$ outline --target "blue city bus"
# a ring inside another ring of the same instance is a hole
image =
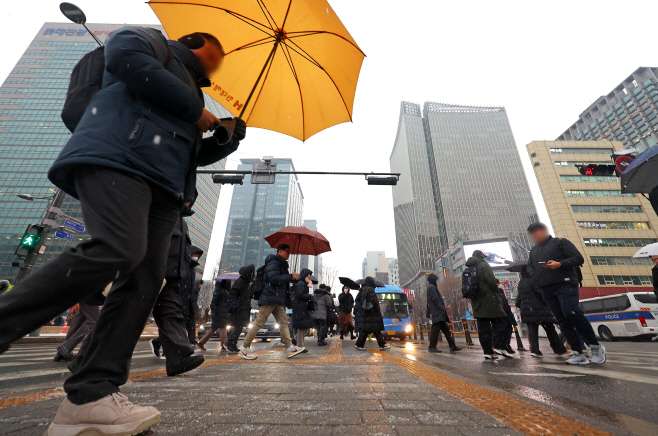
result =
[[[374,289],[377,295],[384,324],[384,330],[382,333],[387,337],[396,337],[403,340],[408,336],[410,337],[413,331],[411,320],[411,305],[408,301],[407,296],[400,287],[389,285]]]

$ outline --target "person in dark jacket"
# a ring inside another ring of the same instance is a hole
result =
[[[505,290],[500,286],[500,280],[496,279],[497,286],[498,288],[499,298],[502,307],[506,314],[505,336],[504,340],[505,348],[510,354],[515,354],[515,351],[512,349],[510,344],[512,336],[514,332],[514,327],[518,325],[510,307]]]
[[[187,266],[188,270],[186,277],[181,280],[179,294],[183,310],[185,321],[185,327],[188,333],[189,342],[193,346],[197,344],[196,331],[196,316],[198,308],[198,297],[203,281],[196,278],[196,268],[199,264],[200,257],[203,256],[203,250],[195,246],[189,247],[190,259]]]
[[[428,275],[427,300],[427,308],[432,321],[429,340],[429,346],[428,351],[432,353],[438,353],[442,352],[437,347],[439,336],[439,331],[442,331],[448,342],[450,351],[454,352],[462,350],[458,346],[457,348],[454,338],[451,333],[447,323],[449,319],[445,307],[444,300],[439,291],[437,286],[438,276],[435,274]]]
[[[310,292],[313,286],[313,280],[312,271],[306,268],[301,270],[299,280],[294,286],[294,299],[292,313],[292,328],[297,331],[296,336],[296,346],[300,347],[304,347],[304,340],[309,329],[313,327],[313,320],[311,314],[310,305],[314,305],[314,296]]]
[[[80,302],[78,310],[73,317],[64,342],[58,346],[54,361],[72,361],[75,357],[73,351],[77,345],[81,342],[92,329],[96,322],[100,313],[100,307],[105,303],[105,294],[101,291]]]
[[[126,26],[111,33],[104,44],[105,70],[102,89],[94,95],[75,131],[51,167],[48,176],[52,183],[81,202],[90,239],[67,251],[13,287],[12,291],[0,299],[0,352],[4,352],[10,344],[68,308],[101,290],[113,280],[114,285],[94,328],[88,351],[78,371],[64,382],[67,395],[49,429],[59,431],[65,421],[80,433],[103,424],[106,432],[130,432],[134,428],[145,430],[160,420],[156,408],[143,408],[136,405],[120,410],[126,416],[120,425],[97,418],[91,419],[77,411],[91,409],[90,402],[117,411],[127,401],[118,389],[128,378],[130,357],[156,300],[164,278],[170,237],[183,205],[192,201],[196,182],[196,167],[215,163],[235,151],[245,131],[243,121],[235,121],[241,127],[223,144],[214,137],[203,139],[202,134],[215,128],[221,121],[205,108],[201,87],[210,85],[209,78],[221,64],[224,54],[220,42],[210,34],[192,34],[181,37],[179,41],[168,41],[157,29]]]
[[[535,245],[529,253],[527,269],[535,286],[541,289],[544,302],[549,306],[569,344],[574,354],[566,363],[571,364],[589,364],[590,362],[583,353],[583,341],[591,347],[592,357],[591,362],[600,364],[605,362],[605,347],[599,344],[593,329],[589,321],[585,316],[579,304],[579,268],[584,262],[583,256],[571,242],[562,238],[553,238],[548,232],[547,226],[538,222],[531,224],[528,228],[528,232]]]
[[[355,299],[354,302],[354,307],[353,312],[355,329],[355,333],[358,335],[363,325],[363,314],[361,310],[361,303]],[[364,289],[361,285],[358,291],[357,298],[359,294]]]
[[[655,265],[652,269],[652,278],[655,296],[658,297],[658,255],[654,255],[656,256],[651,256],[651,260],[653,261]]]
[[[197,343],[196,346],[205,352],[205,344],[219,329],[220,335],[220,351],[226,351],[230,353],[230,349],[226,345],[228,341],[227,328],[231,320],[229,313],[230,306],[235,302],[229,294],[231,287],[231,280],[223,279],[219,281],[216,281],[210,306],[211,314],[211,327]]]
[[[251,302],[253,295],[253,289],[251,285],[255,275],[255,267],[252,263],[251,265],[241,267],[239,271],[240,277],[234,281],[229,293],[229,307],[228,312],[231,319],[230,323],[232,327],[229,334],[227,346],[231,354],[235,354],[239,352],[237,345],[238,339],[244,328],[248,326],[250,320]]]
[[[326,346],[327,344],[326,340],[328,327],[328,321],[334,308],[333,298],[326,288],[319,288],[314,291],[314,299],[316,303],[316,309],[312,316],[317,332],[317,346]]]
[[[251,327],[245,336],[242,348],[240,350],[240,357],[251,361],[258,357],[251,352],[250,346],[259,330],[264,326],[268,318],[272,313],[280,327],[281,338],[289,358],[303,352],[304,348],[293,345],[290,335],[288,317],[286,313],[286,301],[289,297],[290,284],[300,278],[296,272],[289,273],[288,259],[290,255],[290,245],[282,244],[277,247],[277,253],[268,255],[265,260],[264,279],[264,286],[258,301],[259,307],[259,312]]]
[[[340,339],[343,340],[345,335],[349,333],[351,341],[355,339],[354,332],[354,326],[352,312],[354,305],[354,299],[350,292],[350,288],[347,286],[343,286],[341,294],[338,296],[339,306],[339,314],[338,312],[340,335]]]
[[[549,307],[545,304],[541,295],[541,291],[536,288],[532,282],[526,266],[520,272],[521,278],[518,284],[518,292],[516,302],[516,306],[520,311],[522,322],[526,323],[528,330],[528,340],[530,344],[531,357],[544,357],[539,348],[538,331],[540,324],[545,331],[551,347],[555,354],[564,355],[567,351],[558,334],[554,325],[555,319]]]
[[[485,254],[480,250],[475,250],[472,255],[465,263],[466,267],[476,266],[476,273],[481,294],[481,296],[472,300],[473,316],[477,321],[479,338],[484,354],[485,359],[495,359],[497,354],[506,357],[514,357],[505,348],[505,324],[507,316],[503,309],[500,301],[496,279],[490,265],[485,260]]]
[[[381,350],[391,349],[385,342],[382,333],[384,329],[383,319],[381,313],[378,299],[374,289],[375,287],[375,282],[373,277],[367,276],[364,285],[357,296],[355,302],[355,308],[358,304],[358,309],[362,318],[361,325],[358,338],[355,345],[356,349],[361,351],[365,350],[365,343],[367,338],[370,334],[374,335]]]
[[[336,312],[336,308],[333,302],[335,299],[335,295],[331,293],[331,286],[327,286],[326,289],[332,299],[332,304],[331,309],[328,310],[327,315],[327,335],[333,337],[336,333],[335,328],[338,323],[338,316]]]

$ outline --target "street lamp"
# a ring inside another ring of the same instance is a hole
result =
[[[52,196],[36,197],[30,194],[20,193],[16,195],[18,197],[25,200],[31,201],[44,199],[48,199],[52,198]]]
[[[60,4],[60,10],[68,19],[74,23],[82,25],[97,43],[100,47],[104,44],[87,28],[86,23],[86,17],[84,13],[80,8],[75,5],[71,3],[64,2]]]

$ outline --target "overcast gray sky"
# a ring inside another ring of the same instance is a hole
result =
[[[297,170],[389,171],[389,158],[395,137],[401,99],[422,104],[426,101],[476,105],[505,105],[541,219],[548,220],[524,145],[534,140],[553,140],[562,133],[593,100],[608,92],[638,67],[658,65],[655,28],[650,20],[658,11],[656,0],[638,1],[474,1],[462,2],[446,1],[330,0],[331,5],[366,54],[357,89],[352,123],[331,127],[303,143],[284,135],[252,128],[238,151],[229,158],[228,169],[235,169],[240,158],[269,156],[293,158]],[[360,277],[362,260],[367,250],[384,250],[389,257],[396,256],[391,187],[368,186],[360,177],[299,176],[305,198],[304,218],[318,220],[318,230],[329,239],[334,251],[324,256],[325,262],[338,268],[340,275]],[[57,1],[34,0],[28,1],[0,0],[0,82],[5,79],[44,21],[63,21]],[[107,2],[76,0],[92,23],[159,23],[149,6],[140,0],[115,0]],[[220,255],[232,189],[223,186],[209,256],[209,268]]]

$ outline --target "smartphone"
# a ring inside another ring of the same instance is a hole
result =
[[[538,264],[543,265],[547,263],[548,262],[538,262]]]

